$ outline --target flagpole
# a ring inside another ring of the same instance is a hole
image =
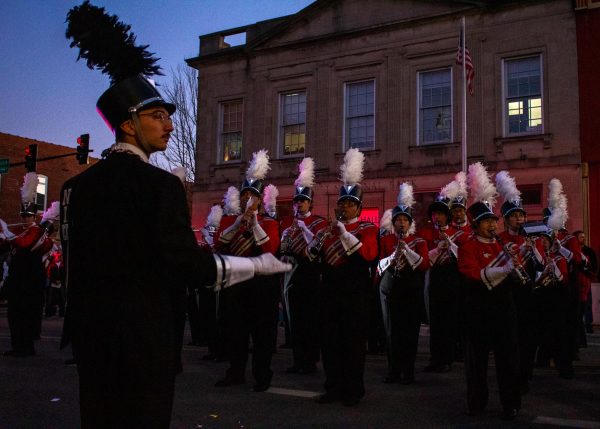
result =
[[[461,20],[461,30],[462,38],[461,42],[462,56],[462,121],[461,144],[461,152],[462,168],[463,172],[467,173],[467,132],[466,97],[467,88],[466,81],[466,43],[465,20],[464,15]]]

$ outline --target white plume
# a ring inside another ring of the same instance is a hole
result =
[[[24,178],[23,184],[21,188],[21,194],[22,202],[34,202],[36,199],[37,188],[39,180],[37,173],[33,172],[27,172]]]
[[[58,201],[53,201],[55,202],[52,202],[49,208],[43,213],[41,222],[47,221],[50,221],[54,222],[58,220],[59,219],[60,211],[60,206]]]
[[[262,149],[257,152],[253,153],[253,158],[247,170],[246,175],[247,180],[254,180],[258,179],[261,180],[265,178],[267,174],[270,169],[268,151],[264,149]]]
[[[238,189],[234,186],[230,186],[227,191],[225,195],[223,200],[224,206],[223,210],[225,215],[238,215],[241,213],[240,202],[240,194]]]
[[[547,224],[548,228],[553,229],[551,230],[558,231],[565,227],[568,216],[567,210],[561,207],[557,207],[552,210],[552,213],[548,219]]]
[[[279,194],[279,189],[274,185],[270,184],[265,187],[263,194],[263,201],[265,208],[266,212],[271,215],[276,212],[276,201]]]
[[[563,185],[559,179],[554,178],[550,180],[548,188],[549,188],[548,203],[549,208],[553,209],[558,208],[562,208],[566,213],[567,205],[567,199],[564,193],[563,189]]]
[[[216,204],[212,206],[210,211],[207,217],[206,223],[206,227],[207,226],[218,228],[220,224],[223,214],[223,209],[220,205]]]
[[[405,182],[400,185],[399,192],[397,199],[398,206],[405,206],[412,207],[415,202],[413,195],[413,186],[406,182]]]
[[[440,194],[445,198],[452,200],[458,197],[462,197],[466,200],[468,195],[467,188],[467,178],[465,172],[461,171],[456,174],[456,175],[454,180],[446,185],[441,189]]]
[[[310,187],[314,186],[314,162],[311,157],[307,157],[302,160],[298,167],[299,171],[298,177],[295,182],[295,186],[300,187]]]
[[[471,191],[471,194],[475,202],[487,202],[492,208],[495,204],[497,194],[496,189],[490,179],[490,176],[485,167],[480,161],[476,163],[472,164],[468,167],[467,183]]]
[[[503,196],[504,201],[512,201],[518,199],[520,199],[521,193],[517,188],[516,183],[514,178],[510,176],[508,171],[503,170],[496,174],[496,186],[499,194]]]
[[[341,173],[341,179],[345,185],[354,185],[360,183],[363,178],[364,154],[355,148],[351,148],[345,153],[344,162],[340,169]]]
[[[178,177],[181,181],[181,182],[185,184],[187,175],[187,170],[185,167],[181,166],[177,167],[176,167],[170,172],[173,174]]]
[[[392,215],[392,209],[387,209],[383,214],[380,220],[380,228],[384,229],[384,230],[389,232],[393,232]]]

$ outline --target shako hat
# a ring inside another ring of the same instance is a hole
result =
[[[118,16],[106,14],[104,8],[93,6],[86,0],[79,6],[74,7],[67,13],[67,24],[66,37],[72,40],[69,47],[79,47],[78,59],[85,59],[90,69],[99,69],[110,76],[112,86],[100,96],[96,108],[113,132],[125,121],[131,118],[133,114],[151,107],[163,106],[171,116],[176,110],[175,105],[165,101],[148,77],[154,75],[162,75],[160,67],[154,63],[159,60],[146,50],[148,45],[135,45],[136,37],[130,30],[131,26],[119,21]]]
[[[305,157],[298,166],[299,174],[294,183],[295,184],[295,188],[293,200],[306,199],[312,202],[314,191],[313,193],[314,179],[314,160],[310,157]]]
[[[25,215],[34,216],[37,214],[38,208],[36,201],[38,181],[38,177],[37,173],[33,172],[29,172],[25,174],[22,187],[21,188],[21,206],[20,215],[23,216]]]
[[[484,219],[491,218],[498,219],[498,216],[494,214],[493,209],[496,199],[497,193],[495,188],[485,167],[482,163],[478,162],[470,165],[468,169],[467,180],[471,195],[475,202],[466,210],[472,223],[476,223]]]
[[[354,201],[360,206],[362,203],[362,190],[360,186],[363,177],[364,159],[364,155],[358,148],[351,148],[346,153],[344,157],[344,162],[340,168],[341,176],[340,180],[344,183],[340,188],[338,202],[347,199]]]
[[[415,202],[413,195],[413,186],[406,182],[405,182],[400,185],[399,192],[397,198],[397,204],[392,210],[391,218],[392,224],[398,215],[405,215],[409,220],[412,225],[413,221],[412,212],[412,207]]]
[[[516,211],[520,211],[524,214],[527,214],[523,207],[523,203],[521,197],[521,193],[518,189],[514,178],[510,176],[508,171],[503,170],[496,174],[496,187],[499,193],[504,198],[504,202],[501,207],[501,215],[506,218],[512,213]]]
[[[257,152],[253,153],[253,158],[246,172],[246,178],[243,182],[240,188],[240,194],[246,190],[250,190],[258,196],[262,195],[264,188],[264,180],[266,177],[267,173],[270,169],[268,151],[264,149],[262,149]]]
[[[441,191],[440,194],[444,195],[449,201],[448,205],[451,210],[457,207],[467,208],[467,200],[468,196],[466,174],[462,170],[455,175],[455,179],[444,187]]]

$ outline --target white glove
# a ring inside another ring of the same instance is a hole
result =
[[[569,262],[571,261],[573,254],[571,251],[566,248],[562,246],[560,240],[556,240],[556,251],[562,255]]]
[[[9,230],[7,225],[5,221],[1,219],[0,220],[0,228],[6,239],[11,240],[17,236],[14,234]]]
[[[484,283],[487,287],[490,290],[500,284],[509,274],[514,268],[513,264],[512,259],[508,259],[508,263],[501,267],[491,267],[485,268],[481,270],[481,278]]]
[[[309,230],[304,221],[300,220],[297,221],[299,227],[302,231],[303,237],[305,241],[307,244],[311,242],[314,238],[314,234]]]
[[[358,238],[352,234],[347,232],[344,227],[344,232],[340,236],[340,240],[345,250],[347,255],[350,255],[359,249],[362,245]]]
[[[405,248],[405,254],[406,258],[410,265],[413,270],[421,263],[422,259],[422,258],[418,253],[413,250],[409,248]]]
[[[265,253],[259,256],[247,258],[253,263],[254,267],[254,275],[268,275],[287,272],[291,270],[292,266],[291,264],[282,262],[270,253]]]
[[[252,231],[255,242],[257,245],[261,245],[267,242],[270,238],[263,229],[257,221],[256,214],[254,214],[253,219],[254,224],[252,227]]]
[[[347,231],[344,224],[338,220],[336,225],[335,225],[338,229],[340,235],[344,235]]]

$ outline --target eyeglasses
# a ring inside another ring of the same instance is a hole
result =
[[[162,111],[154,111],[156,112],[148,113],[143,114],[145,113],[138,114],[138,116],[148,116],[152,117],[152,119],[159,121],[163,123],[167,122],[172,124],[172,119],[169,115]]]

